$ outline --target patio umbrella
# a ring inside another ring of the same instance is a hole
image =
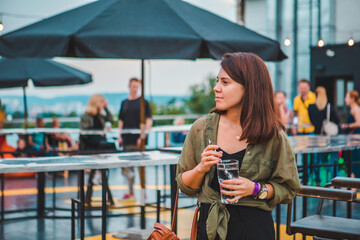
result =
[[[240,51],[253,52],[260,56],[263,60],[274,61],[280,61],[286,58],[280,47],[279,43],[248,29],[195,6],[180,0],[109,0],[105,1],[97,1],[51,17],[9,33],[0,36],[0,55],[14,57],[53,57],[57,56],[97,58],[115,58],[142,59],[142,77],[144,81],[144,59],[186,59],[207,58],[220,59],[224,53]],[[144,86],[142,87],[141,114],[141,123],[144,124]]]
[[[233,52],[240,51],[253,52],[260,56],[263,60],[278,61],[286,58],[280,47],[279,43],[248,29],[188,3],[178,0],[109,0],[94,2],[57,15],[6,34],[0,37],[0,55],[14,57],[18,56],[25,57],[52,57],[56,56],[106,58],[145,59],[185,59],[208,58],[219,59],[226,52]]]
[[[22,87],[24,94],[24,104],[25,126],[27,129],[27,119],[28,115],[27,108],[26,93],[25,89],[30,79],[33,81],[34,86],[39,87],[61,86],[70,85],[74,85],[90,83],[92,79],[90,74],[81,71],[63,64],[51,60],[32,58],[18,58],[12,59],[4,58],[0,58],[0,88],[5,88]]]

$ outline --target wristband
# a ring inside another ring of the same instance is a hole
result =
[[[252,194],[253,197],[257,196],[258,192],[259,192],[260,188],[258,183],[253,181],[253,182],[255,185],[254,190]]]

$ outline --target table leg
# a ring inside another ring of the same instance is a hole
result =
[[[4,207],[5,203],[4,205],[5,200],[4,191],[4,183],[5,179],[4,174],[2,174],[0,175],[1,177],[1,222],[5,221],[4,220],[4,216],[5,206]]]
[[[38,175],[37,185],[38,191],[37,208],[38,213],[37,211],[38,218],[44,218],[45,214],[45,173],[43,172],[39,172]]]
[[[351,177],[352,171],[352,151],[347,151],[347,176],[350,177]],[[351,202],[347,202],[347,218],[351,218],[352,217]],[[360,151],[358,150],[352,150],[355,151]]]
[[[80,224],[81,228],[80,231],[81,235],[81,239],[84,239],[85,231],[85,218],[84,214],[85,208],[85,199],[84,182],[84,170],[80,170],[79,173],[79,182],[80,196],[80,200],[82,208],[81,206],[80,209],[80,219],[81,223]]]
[[[101,170],[102,174],[102,195],[102,240],[104,240],[106,239],[107,223],[106,214],[107,216],[107,193],[108,189],[106,173],[106,169],[103,169]]]

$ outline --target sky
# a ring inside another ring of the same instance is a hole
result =
[[[93,83],[82,86],[77,86],[49,88],[34,88],[31,83],[27,89],[27,95],[34,95],[49,98],[47,97],[83,94],[110,93],[127,92],[128,80],[132,77],[140,77],[140,61],[136,60],[109,60],[97,59],[55,58],[55,60],[61,62],[89,73],[93,75]],[[196,84],[203,82],[210,76],[216,76],[219,69],[219,61],[209,60],[153,60],[145,62],[145,95],[172,95],[177,96],[188,95],[190,86]],[[4,30],[0,34],[8,32],[48,17],[93,1],[94,0],[30,0],[0,0],[0,12],[4,26]],[[235,22],[236,16],[236,0],[186,0],[190,3],[205,9],[230,20]],[[0,90],[0,96],[9,95],[22,95],[22,89],[8,89]]]

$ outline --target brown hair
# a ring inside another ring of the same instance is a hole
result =
[[[133,77],[129,80],[129,87],[132,81],[134,81],[140,83],[141,83],[141,80],[137,78]]]
[[[349,91],[349,96],[354,99],[357,104],[360,104],[359,92],[356,90],[351,90],[353,91]]]
[[[247,140],[249,144],[263,143],[272,138],[275,133],[278,137],[279,130],[284,129],[279,117],[275,114],[274,99],[274,93],[269,72],[264,62],[256,55],[252,53],[236,52],[238,53],[228,53],[224,54],[221,63],[222,69],[235,81],[241,84],[244,88],[244,95],[241,102],[241,110],[240,123],[243,130],[240,140]],[[220,111],[215,108],[212,112],[224,113],[224,111]]]
[[[298,82],[298,86],[300,83],[305,83],[309,85],[310,88],[310,84],[309,80],[308,80],[304,78],[302,79]]]

